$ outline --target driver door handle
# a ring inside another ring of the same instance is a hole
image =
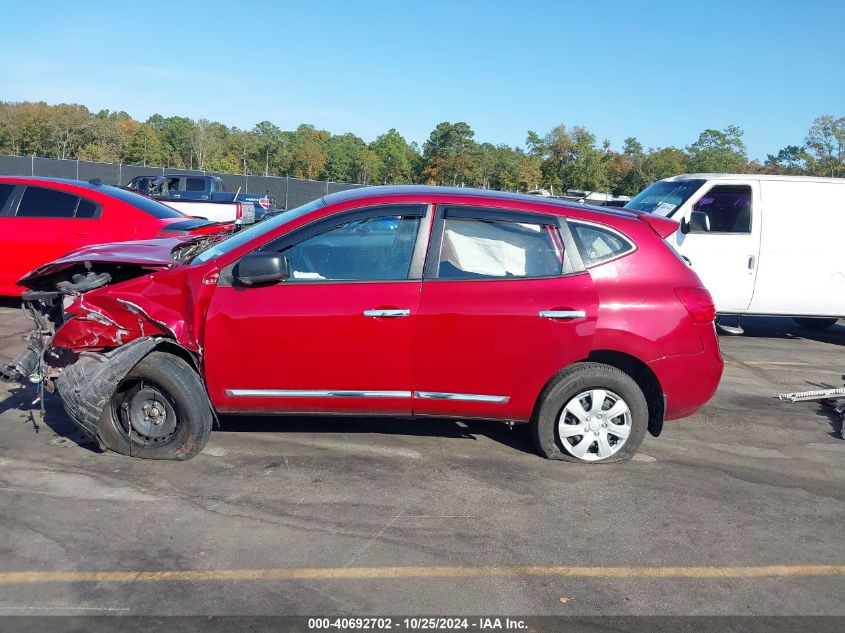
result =
[[[389,318],[406,317],[410,315],[410,309],[368,309],[363,312],[364,317],[379,318]]]

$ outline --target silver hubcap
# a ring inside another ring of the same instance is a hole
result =
[[[558,424],[558,433],[562,446],[570,455],[585,461],[597,461],[608,457],[619,451],[628,439],[631,429],[631,413],[629,407],[621,397],[611,391],[600,389],[592,389],[578,394],[568,402],[561,412]]]

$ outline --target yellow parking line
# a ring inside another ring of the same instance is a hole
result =
[[[471,577],[477,578],[519,576],[629,578],[723,578],[829,576],[845,575],[845,565],[772,565],[764,566],[702,567],[593,567],[563,566],[543,567],[539,566],[505,567],[366,567],[344,568],[294,568],[218,570],[106,571],[40,571],[0,572],[0,584],[82,583],[168,582],[300,580],[352,580],[375,579]]]

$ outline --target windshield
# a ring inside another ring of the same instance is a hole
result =
[[[283,212],[268,219],[236,233],[230,237],[213,245],[193,258],[193,262],[199,263],[208,261],[229,252],[254,239],[278,227],[297,219],[314,210],[325,206],[325,202],[320,198],[290,211]]]
[[[179,218],[183,219],[187,216],[163,204],[142,195],[123,189],[110,186],[104,185],[98,188],[105,193],[114,197],[158,219]]]
[[[694,192],[698,190],[705,181],[701,180],[680,180],[676,181],[657,181],[645,189],[627,203],[623,207],[646,212],[668,217],[691,196]]]

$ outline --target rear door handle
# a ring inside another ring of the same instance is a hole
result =
[[[538,312],[541,318],[556,319],[580,319],[586,317],[586,312],[582,310],[546,310]]]
[[[406,317],[410,315],[410,309],[368,309],[363,312],[364,317],[379,318],[389,318]]]
[[[756,261],[756,257],[754,255],[750,255],[749,257],[748,264],[748,268],[749,270],[753,270],[755,266]]]

